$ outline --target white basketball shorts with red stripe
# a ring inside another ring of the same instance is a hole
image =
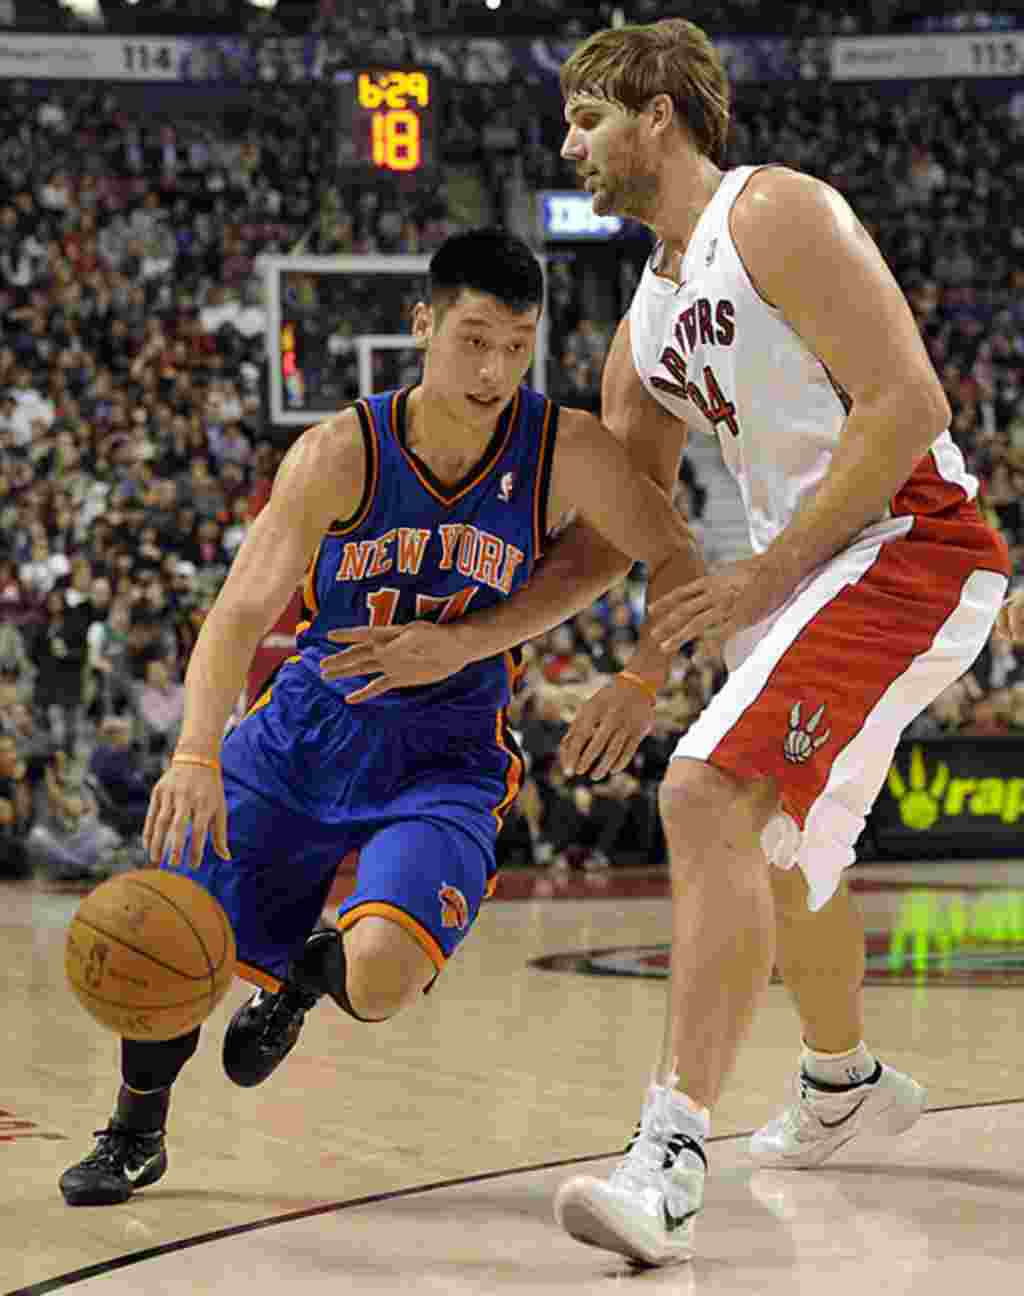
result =
[[[899,517],[885,524],[887,540],[867,534],[809,579],[785,605],[764,622],[730,642],[726,654],[730,678],[675,748],[674,756],[702,760],[744,779],[772,777],[780,793],[781,813],[767,826],[762,841],[769,860],[778,867],[801,866],[809,886],[809,908],[819,910],[834,893],[843,870],[854,861],[854,846],[890,766],[897,743],[905,727],[945,689],[968,670],[985,645],[1006,592],[1009,567],[1005,546],[969,505],[949,518]]]

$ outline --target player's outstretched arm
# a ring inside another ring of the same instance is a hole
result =
[[[614,548],[647,565],[649,572],[649,595],[656,597],[698,576],[704,571],[703,557],[686,521],[672,504],[670,496],[647,475],[636,471],[625,448],[594,416],[583,411],[566,409],[561,412],[558,437],[553,459],[549,508],[557,516],[559,510],[574,510]]]
[[[185,682],[185,714],[174,758],[191,757],[191,761],[172,763],[154,790],[143,836],[151,860],[158,863],[168,849],[176,863],[190,824],[193,829],[191,863],[198,864],[209,827],[214,829],[214,846],[224,855],[227,849],[223,788],[217,765],[224,728],[242,689],[256,646],[284,609],[303,576],[325,531],[336,518],[351,515],[362,496],[366,467],[362,436],[355,412],[347,412],[304,433],[288,452],[277,474],[269,502],[255,520],[202,627],[188,666]]]
[[[551,474],[551,497],[555,507],[573,508],[612,545],[648,566],[648,600],[663,598],[674,589],[693,582],[705,573],[704,561],[688,525],[671,502],[671,496],[647,474],[636,471],[626,450],[596,418],[581,411],[563,410]],[[627,671],[581,707],[561,748],[562,763],[568,773],[591,773],[595,779],[622,768],[649,727],[656,687],[665,681],[669,658],[645,627]],[[643,717],[643,725],[635,723],[638,709]]]
[[[329,632],[329,639],[345,648],[321,660],[321,674],[326,681],[373,675],[369,684],[345,696],[348,704],[357,705],[395,689],[434,683],[456,674],[471,662],[499,654],[550,630],[586,607],[625,576],[632,564],[585,524],[573,521],[548,547],[526,586],[492,607],[443,625],[424,620],[393,627],[347,627]]]

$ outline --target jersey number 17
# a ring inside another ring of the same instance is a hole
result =
[[[447,597],[437,597],[420,593],[416,595],[414,616],[402,620],[430,620],[440,624],[456,620],[463,615],[477,590],[477,585],[466,587]],[[389,586],[367,594],[370,627],[389,626],[395,624],[401,591]]]

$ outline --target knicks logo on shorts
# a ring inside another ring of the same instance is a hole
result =
[[[454,928],[462,931],[468,926],[470,914],[468,903],[460,890],[448,884],[443,884],[438,892],[438,896],[441,908],[442,924],[445,929]]]

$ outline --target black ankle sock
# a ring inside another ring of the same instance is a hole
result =
[[[123,1084],[119,1090],[114,1118],[118,1125],[133,1132],[140,1133],[152,1133],[161,1132],[165,1127],[170,1101],[170,1087],[148,1092],[138,1092]]]
[[[121,1052],[121,1076],[124,1083],[138,1094],[171,1087],[183,1068],[194,1054],[198,1045],[200,1031],[198,1027],[186,1035],[169,1040],[153,1042],[122,1039]]]

